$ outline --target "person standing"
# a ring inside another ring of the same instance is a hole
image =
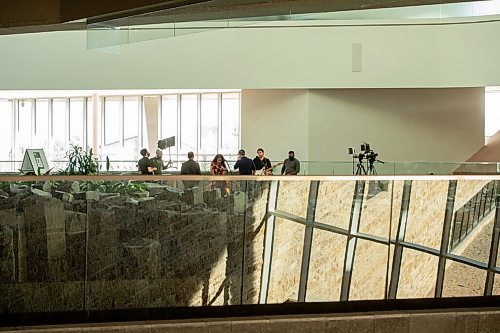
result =
[[[188,152],[188,161],[184,162],[181,167],[181,175],[201,175],[201,171],[198,162],[194,161],[194,153],[192,152]],[[184,183],[185,188],[191,188],[197,186],[199,182],[195,181],[183,180],[183,185]]]
[[[162,174],[162,170],[167,169],[169,166],[170,168],[170,162],[167,162],[167,164],[164,164],[162,157],[163,157],[163,152],[161,149],[157,149],[156,151],[156,155],[155,157],[150,159],[150,160],[152,164],[156,169],[153,173],[156,175],[160,175]]]
[[[281,170],[281,175],[285,174],[286,175],[297,175],[300,171],[300,164],[299,160],[295,158],[294,151],[289,151],[288,155],[289,157],[288,158],[284,160],[282,169]]]
[[[256,171],[256,174],[266,175],[270,173],[272,173],[272,165],[269,159],[265,157],[263,148],[259,148],[257,151],[257,155],[253,160],[253,161]]]
[[[246,157],[244,149],[240,149],[238,153],[238,159],[234,166],[235,170],[239,169],[239,174],[242,175],[254,175],[255,171],[255,166],[252,160],[247,157]],[[246,192],[247,188],[247,182],[246,180],[238,182],[240,183],[240,189],[242,192]]]
[[[253,175],[255,172],[255,166],[252,160],[247,157],[246,157],[244,149],[240,149],[238,153],[238,159],[234,166],[235,170],[239,169],[239,174],[242,175]]]
[[[223,176],[227,174],[227,171],[226,162],[222,154],[217,154],[214,158],[210,165],[210,171],[212,176]],[[213,181],[211,184],[211,189],[219,188],[221,192],[221,195],[226,195],[229,191],[228,183],[225,181],[216,181],[218,182]]]
[[[154,166],[149,158],[150,154],[146,148],[143,148],[140,152],[141,156],[143,156],[138,162],[138,169],[141,174],[146,175],[153,175],[156,170],[156,167]]]

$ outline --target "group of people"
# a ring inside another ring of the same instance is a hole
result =
[[[264,149],[260,148],[257,151],[257,155],[253,160],[247,157],[244,149],[239,149],[237,161],[234,165],[234,170],[238,170],[240,175],[273,175],[273,169],[282,164],[281,175],[297,175],[300,171],[300,162],[295,157],[294,151],[289,151],[287,159],[280,163],[272,165],[270,160],[265,156]],[[150,154],[146,148],[140,151],[142,157],[138,162],[138,166],[140,174],[160,175],[164,169],[171,167],[171,161],[164,163],[162,158],[163,154],[161,149],[156,149],[156,157],[149,159]],[[218,153],[212,161],[210,165],[210,171],[213,176],[225,175],[231,171],[223,155]],[[181,175],[200,175],[201,171],[198,162],[194,161],[194,152],[188,152],[188,160],[182,164],[181,171]]]

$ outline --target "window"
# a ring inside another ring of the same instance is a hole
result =
[[[500,130],[500,91],[496,90],[486,91],[485,98],[485,144],[491,136],[495,135],[496,132]]]
[[[52,159],[58,160],[63,159],[68,149],[67,142],[67,111],[67,103],[66,99],[54,99],[52,103],[52,139],[51,150],[49,153]]]
[[[84,146],[84,98],[71,98],[70,100],[69,121],[70,119],[69,136],[70,142],[75,145]]]
[[[34,144],[33,148],[43,148],[47,155],[49,151],[49,99],[37,99],[35,102],[35,123]]]
[[[12,150],[13,124],[13,104],[11,100],[0,100],[0,116],[2,120],[0,123],[0,132],[2,136],[0,142],[0,171],[11,171],[9,163],[5,162],[13,159]]]
[[[120,141],[120,99],[114,98],[106,97],[104,103],[104,144],[109,145]]]
[[[162,109],[161,118],[161,138],[165,138],[173,136],[177,136],[177,123],[178,119],[177,114],[178,110],[177,109],[177,95],[168,95],[162,97],[162,104],[161,111]]]
[[[16,159],[22,159],[25,151],[25,149],[31,148],[32,126],[32,118],[33,100],[28,100],[23,99],[17,101],[17,121],[16,146]]]
[[[197,146],[198,119],[197,114],[198,106],[197,95],[181,95],[181,107],[180,111],[181,117],[180,149],[181,154],[186,154],[190,151],[197,153]]]
[[[240,126],[240,98],[238,93],[228,93],[226,94],[222,94],[221,119],[221,149],[223,154],[236,155],[240,144],[239,140],[240,134],[239,130]]]
[[[218,94],[203,94],[201,97],[201,103],[200,118],[201,122],[200,127],[200,138],[201,136],[200,145],[200,154],[209,154],[211,155],[217,152],[218,142],[218,117],[219,113],[218,108]],[[207,160],[201,157],[200,155],[200,159]]]

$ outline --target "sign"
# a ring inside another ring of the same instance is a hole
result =
[[[37,175],[42,175],[49,171],[49,167],[43,149],[26,149],[23,160],[21,168],[21,173],[29,173]]]

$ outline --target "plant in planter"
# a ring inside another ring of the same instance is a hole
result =
[[[97,174],[99,171],[99,164],[97,156],[93,154],[92,147],[89,151],[85,151],[81,146],[70,144],[70,150],[66,153],[65,157],[68,158],[68,164],[63,172],[64,174],[71,175],[82,175]]]

